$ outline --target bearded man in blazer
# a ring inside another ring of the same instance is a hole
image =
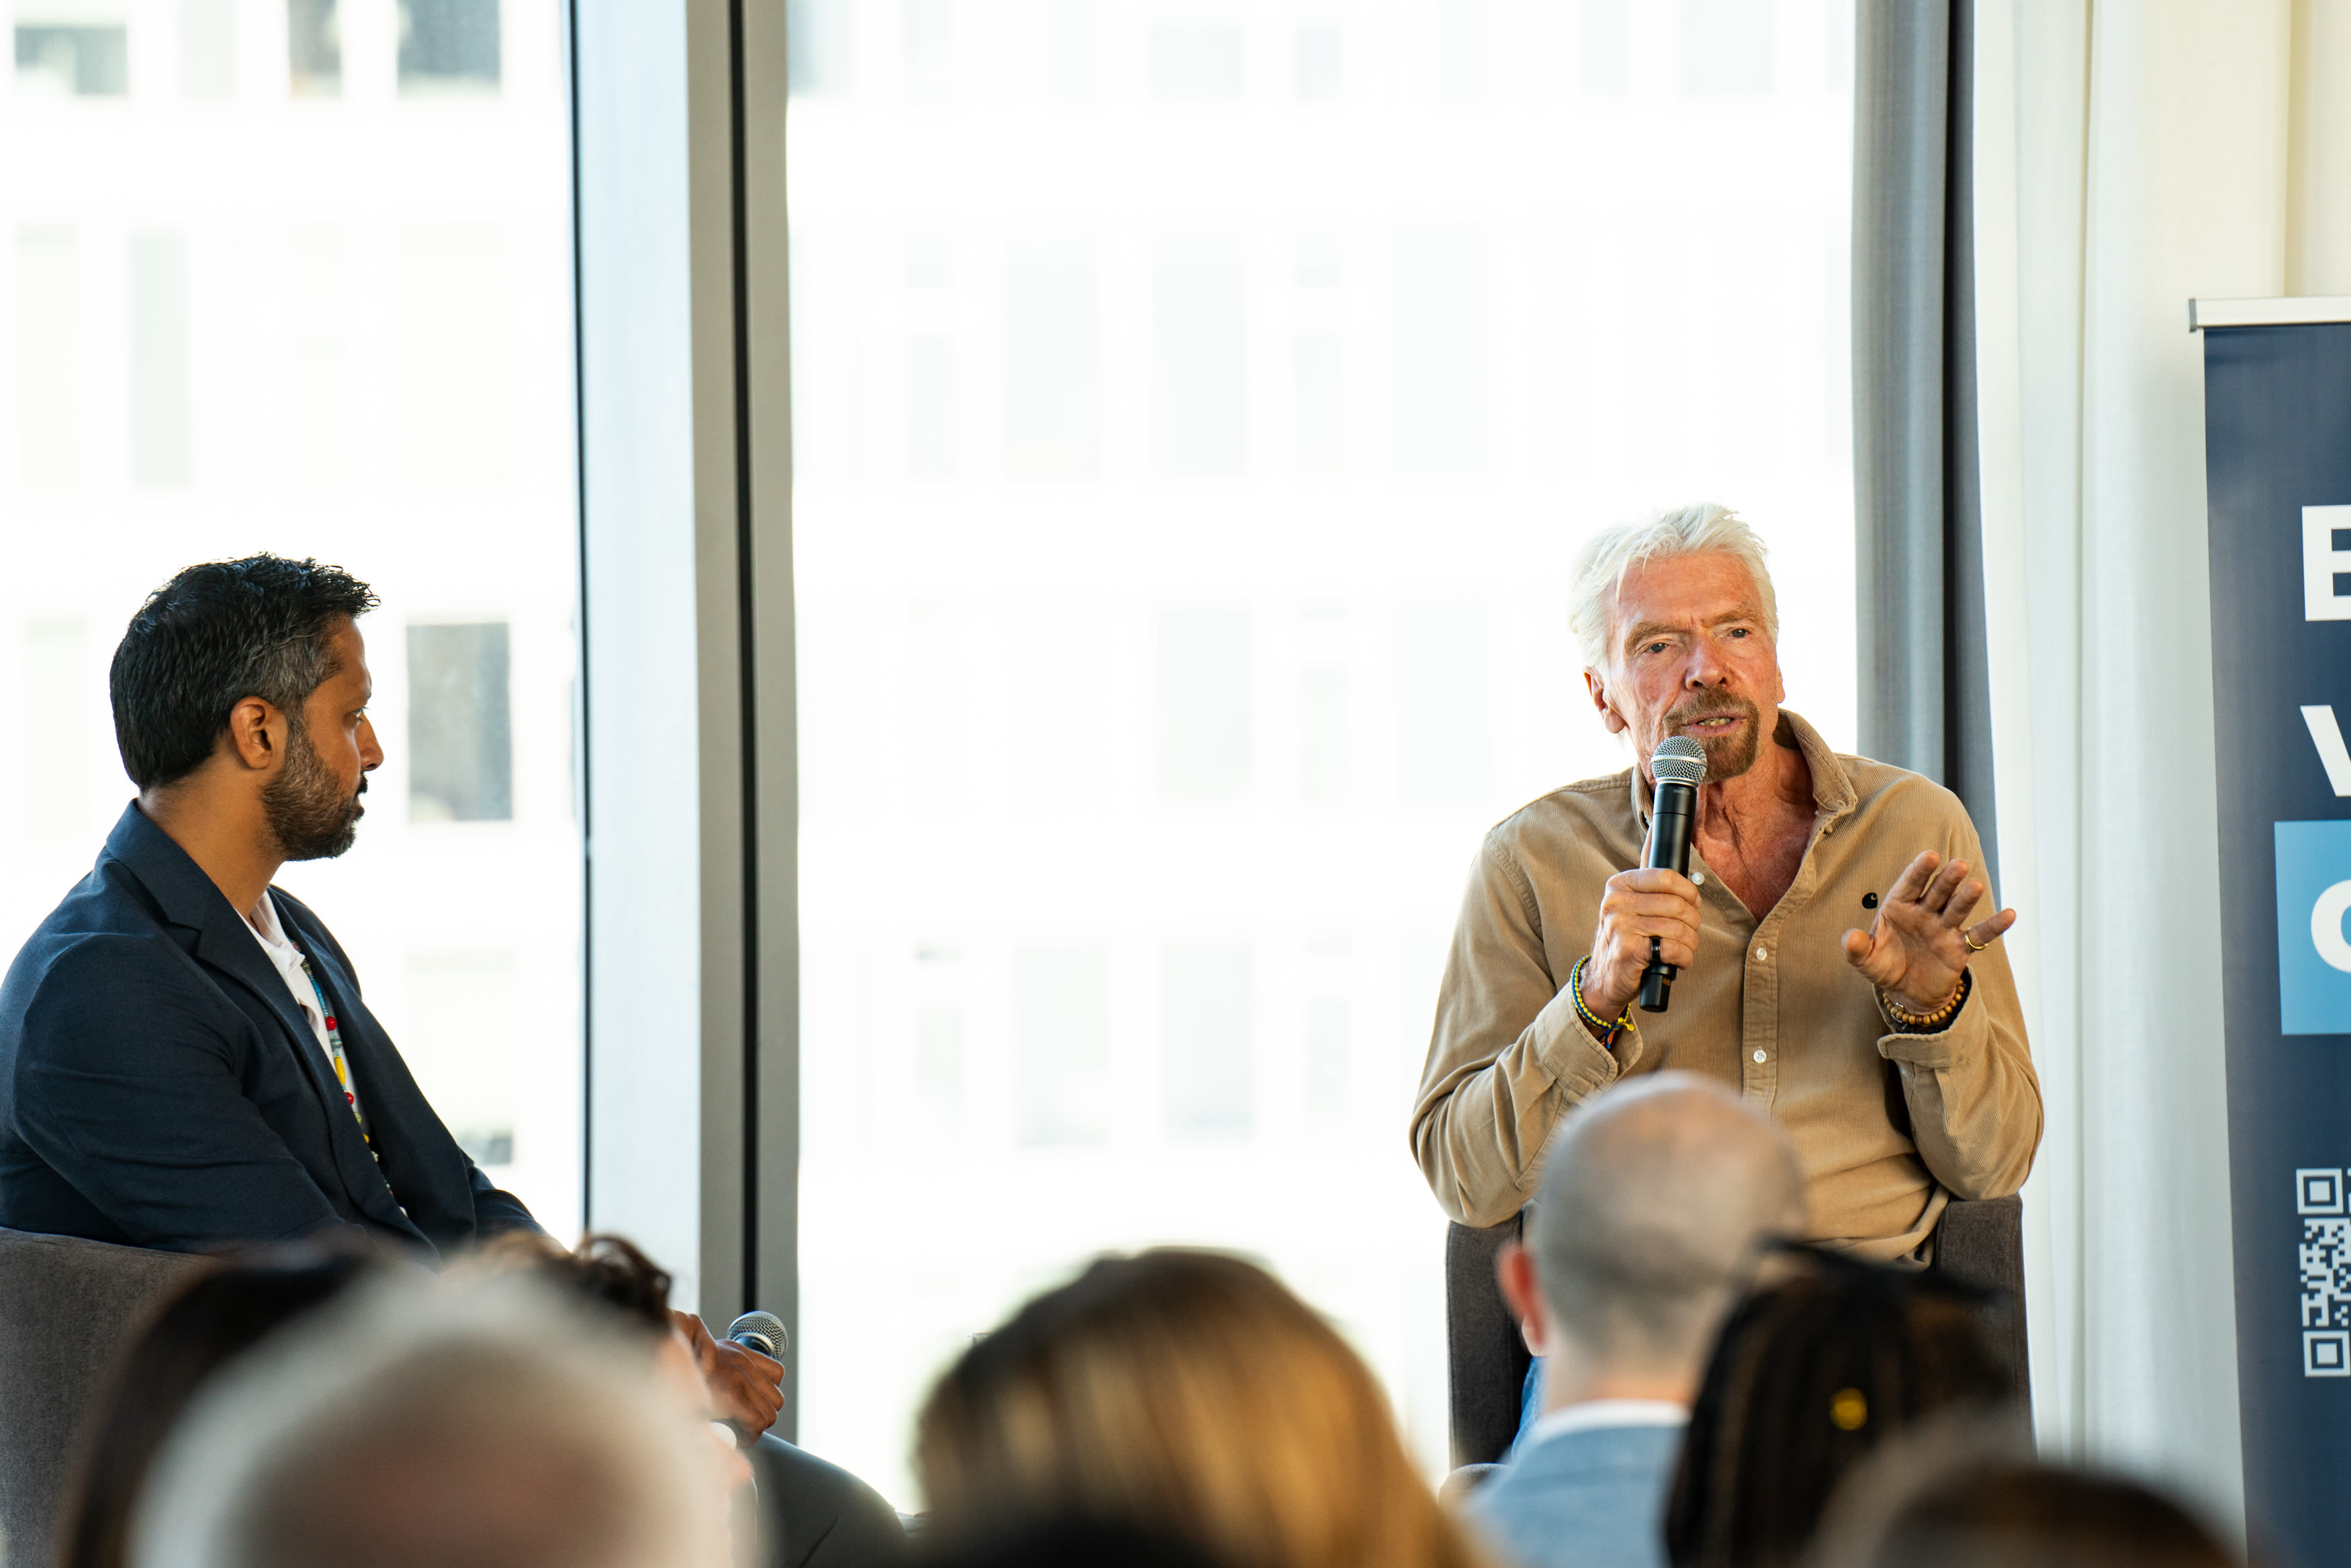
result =
[[[148,598],[113,656],[110,693],[120,757],[140,794],[126,807],[93,867],[20,950],[0,991],[0,1226],[157,1249],[197,1251],[345,1230],[440,1255],[480,1237],[539,1228],[521,1200],[494,1186],[447,1132],[362,999],[352,963],[317,914],[270,882],[283,862],[340,856],[354,843],[368,774],[384,759],[367,713],[372,685],[357,619],[377,604],[369,586],[334,567],[266,556],[189,567]]]
[[[352,963],[318,915],[270,882],[284,862],[339,857],[354,843],[369,774],[384,760],[367,711],[373,687],[357,620],[378,604],[370,587],[337,567],[267,555],[188,567],[146,599],[116,649],[109,681],[120,754],[139,794],[123,811],[94,867],[26,942],[0,984],[0,1227],[161,1250],[210,1251],[340,1232],[403,1248],[432,1262],[500,1232],[542,1231],[521,1199],[496,1187],[455,1141],[363,1002]],[[676,1314],[718,1408],[749,1438],[771,1425],[781,1405],[779,1364],[708,1333],[696,1315]]]

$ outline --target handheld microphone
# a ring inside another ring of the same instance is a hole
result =
[[[1698,789],[1708,776],[1703,747],[1690,738],[1676,735],[1663,741],[1653,754],[1650,766],[1655,784],[1650,831],[1643,868],[1668,868],[1687,875],[1691,836],[1697,810]],[[1638,999],[1643,1011],[1659,1014],[1668,1010],[1670,985],[1677,975],[1677,968],[1662,961],[1660,940],[1651,938],[1651,959],[1642,972]]]
[[[726,1337],[730,1341],[780,1363],[789,1344],[789,1335],[784,1324],[774,1314],[755,1310],[738,1316],[728,1327]]]

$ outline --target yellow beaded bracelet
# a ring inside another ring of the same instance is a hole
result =
[[[1907,1033],[1930,1033],[1939,1031],[1959,1011],[1971,989],[1971,972],[1963,970],[1959,981],[1949,998],[1932,1011],[1923,1013],[1911,1012],[1881,990],[1879,994],[1884,1009],[1899,1031]]]
[[[1632,1024],[1630,1004],[1614,1023],[1601,1018],[1585,1004],[1581,992],[1581,980],[1590,959],[1588,955],[1578,960],[1571,973],[1570,991],[1581,1021],[1591,1033],[1604,1044]]]

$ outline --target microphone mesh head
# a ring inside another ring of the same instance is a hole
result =
[[[1686,736],[1675,735],[1664,740],[1652,755],[1651,773],[1657,784],[1675,784],[1695,787],[1704,783],[1708,772],[1705,755],[1700,744]]]
[[[754,1341],[754,1346],[772,1359],[780,1361],[788,1343],[788,1333],[782,1322],[772,1314],[756,1310],[740,1315],[729,1325],[726,1339]]]

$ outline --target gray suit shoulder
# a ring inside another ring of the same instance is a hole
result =
[[[1553,1437],[1527,1446],[1471,1497],[1467,1515],[1516,1568],[1664,1568],[1663,1513],[1683,1431],[1679,1427],[1598,1428]]]

